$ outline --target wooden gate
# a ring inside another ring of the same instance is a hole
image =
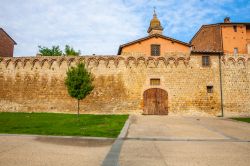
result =
[[[162,89],[156,88],[153,88],[146,90],[143,95],[144,104],[143,113],[143,114],[148,115],[167,115],[168,113],[168,95],[166,91]]]

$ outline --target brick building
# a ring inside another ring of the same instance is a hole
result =
[[[226,18],[225,18],[223,23],[211,24],[207,25],[203,25],[190,41],[190,42],[193,46],[193,51],[196,52],[205,52],[203,51],[210,52],[222,52],[228,54],[250,54],[250,23],[243,23],[231,22],[229,17],[228,17]]]
[[[18,44],[1,28],[0,29],[0,57],[13,57],[14,47],[14,45]]]

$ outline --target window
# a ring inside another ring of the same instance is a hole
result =
[[[234,32],[237,32],[237,26],[233,26]]]
[[[153,44],[152,46],[151,44],[151,56],[160,56],[160,45]]]
[[[160,79],[156,78],[152,78],[154,79],[150,79],[150,85],[160,85]]]
[[[238,54],[238,48],[234,48],[234,54]]]
[[[204,67],[209,66],[210,66],[210,57],[208,56],[202,56],[202,66],[206,66]]]
[[[213,86],[207,86],[207,93],[213,93]]]

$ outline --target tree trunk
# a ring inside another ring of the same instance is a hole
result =
[[[78,114],[77,115],[79,119],[79,98],[78,100]]]

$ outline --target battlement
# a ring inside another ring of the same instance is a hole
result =
[[[117,68],[121,66],[129,67],[133,66],[134,67],[142,66],[147,67],[158,67],[160,63],[166,67],[170,65],[177,67],[179,64],[183,64],[186,66],[190,65],[190,61],[198,57],[191,55],[173,54],[169,54],[165,56],[156,57],[148,56],[115,56],[117,55],[111,56],[79,56],[75,57],[69,56],[62,56],[54,57],[56,56],[49,57],[45,56],[27,57],[5,57],[0,60],[0,66],[3,70],[3,68],[7,68],[11,65],[14,69],[18,66],[22,68],[31,69],[35,66],[39,66],[38,67],[51,69],[52,66],[56,66],[58,68],[65,67],[67,68],[79,63],[85,63],[87,67],[93,68],[99,67],[102,63],[102,67],[106,68],[111,67]],[[223,56],[221,60],[222,60],[222,64],[226,66],[231,65],[237,65],[235,64],[246,66],[250,60],[250,55],[246,54],[238,55],[229,54]]]
[[[59,67],[61,66],[63,62],[66,62],[67,66],[68,67],[72,66],[73,63],[80,63],[80,62],[84,63],[88,66],[97,67],[102,62],[104,63],[106,67],[112,64],[117,68],[122,61],[124,63],[126,67],[131,63],[137,66],[141,64],[145,65],[146,67],[150,64],[154,64],[156,68],[160,62],[161,62],[167,66],[168,64],[172,63],[176,65],[176,66],[180,63],[184,63],[186,66],[189,62],[190,58],[189,56],[183,57],[184,56],[179,57],[175,56],[176,57],[166,57],[168,56],[160,57],[147,57],[143,56],[137,57],[128,56],[130,57],[124,56],[83,56],[73,57],[69,56],[49,57],[43,56],[39,56],[37,57],[22,57],[2,58],[2,59],[0,63],[1,66],[1,64],[7,68],[11,63],[16,68],[19,64],[20,65],[24,68],[28,66],[32,68],[36,65],[38,65],[43,68],[44,64],[48,63],[49,68],[51,68],[51,66],[55,64]]]
[[[222,62],[225,64],[231,63],[233,64],[240,63],[240,62],[245,65],[250,61],[250,54],[225,54],[222,58]]]
[[[148,89],[153,88],[160,88],[166,90],[169,96],[169,111],[173,113],[181,113],[186,111],[195,112],[204,112],[210,114],[216,115],[220,113],[220,80],[219,59],[218,55],[211,55],[203,53],[210,57],[210,66],[202,66],[202,58],[201,54],[168,54],[165,56],[154,57],[150,56],[124,56],[120,55],[108,56],[68,56],[48,57],[44,56],[28,57],[6,57],[0,59],[0,111],[16,111],[27,112],[31,111],[62,112],[74,111],[74,101],[68,94],[64,82],[68,68],[82,62],[85,63],[88,68],[95,77],[94,82],[95,89],[89,96],[80,103],[83,111],[102,113],[106,112],[111,113],[128,113],[128,111],[141,113],[142,105],[143,92]],[[234,112],[237,116],[241,114],[250,115],[249,104],[250,97],[249,70],[250,55],[244,55],[223,55],[221,58],[222,70],[221,74],[222,78],[225,112],[229,115]],[[155,86],[151,84],[151,79],[157,79],[161,82]],[[212,93],[207,92],[208,85],[214,88]]]
[[[27,57],[5,57],[0,60],[0,64],[6,68],[11,64],[16,68],[18,66],[25,68],[32,68],[36,65],[43,67],[47,63],[50,69],[52,65],[56,65],[60,68],[64,61],[69,68],[72,64],[76,64],[81,62],[86,64],[89,67],[99,67],[100,63],[104,63],[106,67],[113,65],[117,68],[122,62],[127,67],[132,64],[136,66],[136,67],[140,64],[147,66],[152,65],[157,68],[159,63],[163,63],[166,67],[170,64],[177,66],[181,63],[185,65],[189,65],[190,60],[195,57],[189,55],[175,54],[169,54],[165,56],[156,57],[148,56],[115,56],[117,55],[111,56],[79,56],[75,57],[69,56],[62,56],[54,57],[56,56],[49,57],[45,56]],[[222,61],[224,65],[231,64],[241,63],[245,66],[250,60],[250,55],[246,54],[238,55],[229,54],[222,57]]]

